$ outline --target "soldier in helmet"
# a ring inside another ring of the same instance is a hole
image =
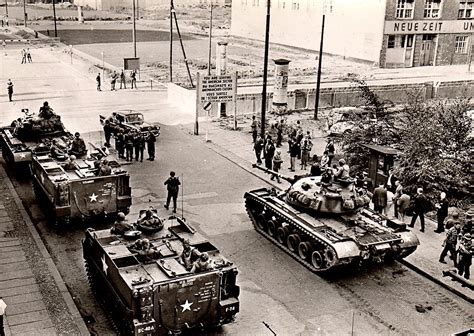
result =
[[[69,151],[70,154],[73,154],[79,157],[83,156],[87,154],[87,149],[84,140],[80,137],[80,133],[76,131],[75,136],[75,137],[71,144]]]
[[[117,218],[112,229],[112,233],[121,235],[125,233],[127,231],[134,230],[133,225],[127,222],[125,215],[122,211],[117,214]]]
[[[102,161],[99,169],[98,176],[106,176],[111,175],[112,171],[112,170],[108,162],[109,161],[105,159],[103,160]]]
[[[48,102],[46,100],[41,108],[40,106],[38,117],[45,119],[50,119],[54,114],[53,109],[50,107]]]
[[[179,261],[188,271],[192,269],[193,265],[195,259],[201,255],[201,254],[197,249],[197,248],[191,246],[189,240],[184,240],[183,243],[183,250],[179,256]]]
[[[212,260],[209,259],[209,256],[207,252],[202,252],[199,258],[199,259],[194,262],[192,268],[190,272],[193,273],[201,272],[209,270],[212,270],[214,267]]]
[[[76,170],[77,167],[75,162],[76,158],[74,155],[70,155],[67,162],[66,163],[63,167],[66,171],[69,171]]]
[[[67,154],[65,148],[62,146],[60,144],[58,140],[59,139],[53,139],[51,147],[51,157],[52,157],[61,161],[63,161],[67,158]]]
[[[159,230],[163,227],[163,223],[162,221],[152,207],[149,208],[151,209],[146,210],[143,215],[139,217],[137,221],[137,224],[145,227],[152,228]]]

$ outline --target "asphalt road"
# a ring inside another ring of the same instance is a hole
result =
[[[99,143],[98,111],[106,111],[128,103],[144,109],[147,118],[164,123],[157,147],[157,160],[153,162],[134,163],[126,168],[130,172],[134,199],[131,216],[135,217],[140,209],[154,204],[164,214],[163,202],[166,194],[163,182],[171,170],[175,170],[183,182],[183,214],[192,225],[212,241],[240,270],[238,281],[241,287],[241,310],[235,322],[216,332],[237,335],[272,335],[271,330],[280,335],[373,335],[377,334],[428,335],[444,335],[466,329],[474,324],[471,306],[397,263],[326,277],[313,274],[253,230],[244,208],[243,195],[245,191],[265,186],[264,182],[214,152],[179,126],[180,113],[168,113],[163,92],[96,92],[89,75],[78,72],[66,62],[60,62],[48,56],[47,50],[36,53],[43,62],[26,70],[25,66],[15,65],[13,72],[8,65],[2,69],[16,75],[25,97],[31,95],[32,100],[10,104],[2,99],[0,106],[6,118],[18,114],[17,108],[28,102],[34,107],[50,94],[55,94],[53,109],[61,112],[64,122],[71,131],[80,130],[89,142]],[[81,310],[92,322],[90,326],[101,335],[114,333],[102,309],[91,295],[85,276],[80,243],[85,227],[75,227],[59,230],[47,225],[34,197],[29,180],[19,179],[14,182],[58,268]],[[37,83],[43,83],[42,93],[31,94],[38,91]],[[182,121],[189,117],[185,112]]]

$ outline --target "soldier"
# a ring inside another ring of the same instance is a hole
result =
[[[68,160],[64,166],[64,169],[67,171],[72,171],[77,169],[75,162],[76,158],[74,155],[70,155],[68,159]]]
[[[150,209],[146,210],[144,215],[137,220],[137,224],[140,224],[151,227],[158,227],[162,228],[163,224],[161,220],[158,216],[153,210],[154,210],[151,206]]]
[[[80,133],[76,131],[75,136],[75,137],[71,144],[71,146],[69,150],[69,154],[71,154],[76,155],[78,158],[87,154],[87,149],[84,140],[80,137]]]
[[[258,129],[258,123],[255,116],[252,116],[251,130],[252,132],[253,143],[255,143],[257,139]]]
[[[116,71],[113,71],[112,75],[111,76],[111,91],[115,91],[116,89],[115,90],[116,81],[118,77],[118,73],[117,75]]]
[[[458,219],[459,216],[458,213],[453,213],[453,218],[446,223],[446,227],[448,230],[446,234],[446,237],[442,245],[444,247],[440,256],[439,262],[446,264],[446,262],[444,259],[449,251],[455,267],[457,267],[457,257],[456,246],[461,225]]]
[[[12,79],[8,79],[7,84],[7,91],[10,103],[12,101],[13,91],[13,86],[14,86],[11,80]]]
[[[105,120],[105,124],[104,124],[103,128],[105,139],[105,145],[106,147],[110,147],[110,140],[114,130],[113,126],[111,125],[109,120]]]
[[[155,157],[155,145],[156,139],[155,135],[151,132],[148,132],[147,139],[146,137],[148,156],[149,156],[147,160],[152,161],[154,161]]]
[[[143,157],[145,145],[145,139],[143,135],[141,132],[137,132],[134,138],[135,162],[136,161],[138,161],[140,157],[140,162],[143,162]]]
[[[177,199],[179,191],[179,185],[182,185],[177,177],[175,177],[175,172],[171,170],[170,175],[170,177],[163,184],[167,186],[167,190],[168,194],[167,197],[167,201],[164,206],[168,211],[171,199],[173,199],[173,212],[176,213]]]
[[[50,119],[54,114],[53,109],[50,107],[48,102],[46,100],[41,108],[40,106],[38,117],[45,119]]]
[[[133,69],[130,75],[131,79],[131,87],[133,90],[134,86],[136,90],[137,89],[136,80],[136,71],[134,70]]]
[[[99,72],[96,77],[97,89],[97,91],[101,91],[101,77]]]
[[[123,88],[126,89],[126,78],[123,70],[121,70],[120,79],[120,89],[122,89],[122,85],[123,83]]]
[[[126,231],[130,231],[134,229],[133,225],[129,224],[126,219],[125,215],[123,212],[119,212],[118,214],[117,212],[117,217],[113,227],[111,231],[112,231],[112,233],[121,235],[125,233]]]
[[[125,136],[125,142],[126,156],[126,160],[131,162],[132,160],[133,162],[133,143],[134,137],[132,133],[132,132],[129,131]]]
[[[187,239],[183,241],[183,250],[179,256],[179,261],[189,272],[193,266],[193,265],[195,258],[200,256],[201,254],[197,249],[197,248],[191,246],[189,240],[188,241]]]
[[[98,176],[106,176],[111,175],[112,171],[112,170],[108,162],[108,160],[104,159],[101,164],[99,170]]]
[[[193,273],[202,272],[208,270],[212,270],[214,267],[212,260],[209,259],[209,256],[207,252],[203,252],[200,256],[199,259],[194,262],[192,268],[190,272]]]
[[[59,160],[64,160],[67,158],[67,154],[65,148],[59,144],[58,139],[53,139],[51,149],[51,157],[52,157]]]
[[[21,58],[22,56],[21,64],[25,64],[27,63],[26,56],[27,58],[26,52],[25,48],[24,50],[23,48],[21,51]]]
[[[458,269],[458,274],[462,276],[464,274],[465,279],[470,279],[470,267],[472,264],[472,256],[474,249],[472,243],[472,237],[470,233],[466,233],[460,240],[460,243],[458,249],[459,258]]]
[[[275,147],[273,142],[271,136],[268,136],[265,147],[265,167],[268,169],[272,169],[272,164],[273,158],[275,151]]]
[[[32,59],[30,50],[28,47],[26,50],[26,56],[28,63],[32,63]]]
[[[119,158],[120,158],[124,159],[125,143],[125,136],[122,129],[119,129],[115,137],[115,146],[118,153]]]
[[[310,176],[321,176],[322,172],[319,162],[318,156],[315,154],[314,156],[313,154],[312,162],[310,170]]]

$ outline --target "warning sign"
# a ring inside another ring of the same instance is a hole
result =
[[[219,76],[203,76],[201,80],[200,101],[203,102],[229,102],[233,101],[234,97],[234,80],[232,75],[223,75]]]

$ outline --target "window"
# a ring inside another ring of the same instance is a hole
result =
[[[455,53],[462,54],[463,54],[467,53],[468,37],[469,36],[456,36],[455,43]]]
[[[460,5],[458,12],[458,18],[473,18],[472,11],[474,7],[474,1],[462,1],[461,0]]]
[[[411,48],[413,45],[413,35],[401,35],[401,42],[400,46],[403,48],[408,47],[406,48]]]
[[[441,0],[425,0],[424,14],[424,18],[438,18],[440,17],[441,5]]]
[[[292,9],[295,10],[299,10],[299,5],[300,7],[299,1],[297,1],[293,0],[292,3]]]
[[[413,18],[414,1],[415,0],[397,0],[396,14],[396,18]]]
[[[387,48],[392,49],[390,48],[395,48],[395,35],[389,35],[388,37],[388,41]]]

